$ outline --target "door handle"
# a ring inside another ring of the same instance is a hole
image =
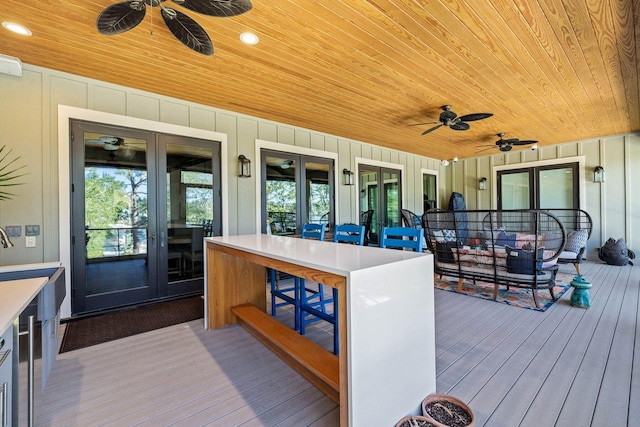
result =
[[[164,232],[160,232],[160,247],[163,248],[165,247],[166,243],[166,237]]]

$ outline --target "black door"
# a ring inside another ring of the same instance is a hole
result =
[[[119,128],[74,120],[72,124],[72,313],[77,314],[154,300],[170,296],[201,292],[203,288],[202,236],[220,234],[219,143],[189,139],[126,128]]]

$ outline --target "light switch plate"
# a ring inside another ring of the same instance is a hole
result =
[[[28,236],[36,236],[40,235],[40,226],[38,225],[26,225],[25,228],[25,235]]]
[[[26,242],[26,246],[27,248],[31,248],[36,247],[36,237],[34,236],[26,236],[25,240]]]
[[[8,236],[11,237],[20,237],[22,233],[22,226],[11,226],[9,225],[5,227],[5,231],[6,231]]]

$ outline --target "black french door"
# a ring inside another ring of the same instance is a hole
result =
[[[144,302],[168,297],[202,292],[204,272],[202,238],[221,234],[220,171],[219,143],[151,132],[78,121],[72,121],[72,127],[72,314],[77,314]]]
[[[401,185],[401,171],[399,170],[382,167],[359,164],[358,169],[359,186],[360,194],[359,202],[360,218],[365,211],[373,210],[373,215],[369,232],[369,245],[379,245],[379,234],[382,227],[394,227],[401,226],[401,202],[402,198]]]
[[[334,165],[332,159],[323,158],[269,150],[262,150],[261,156],[262,214],[262,233],[266,233],[278,235],[300,234],[304,223],[325,224],[329,231],[335,222],[334,203]]]
[[[500,171],[497,175],[498,191],[498,209],[568,209],[579,208],[580,204],[579,195],[579,176],[578,163],[568,163]]]

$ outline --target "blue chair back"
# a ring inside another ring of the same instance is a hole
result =
[[[365,232],[365,226],[363,225],[361,226],[353,224],[345,224],[343,225],[336,225],[334,231],[334,242],[339,243],[339,242],[354,243],[358,245],[363,246],[364,244]]]
[[[307,223],[303,224],[302,233],[301,237],[304,239],[309,238],[313,239],[324,240],[325,228],[325,224],[317,224]]]
[[[423,228],[418,229],[406,227],[382,227],[380,248],[409,248],[421,253],[422,249],[424,230]],[[406,237],[410,239],[403,239]]]

